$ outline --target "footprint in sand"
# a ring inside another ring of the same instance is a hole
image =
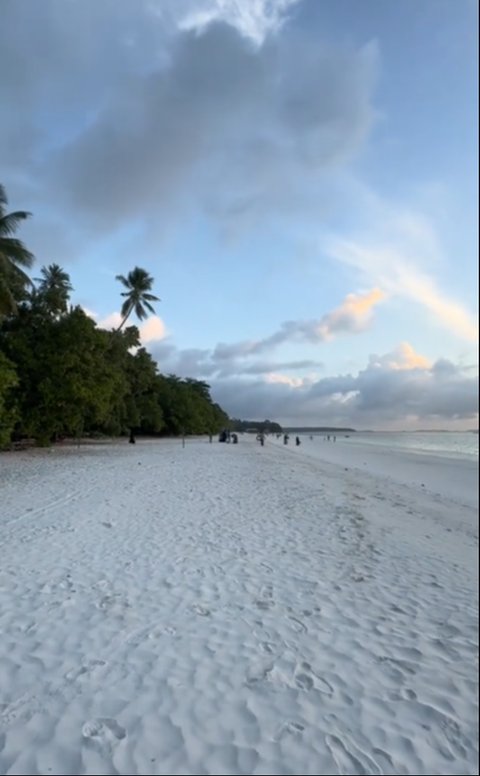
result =
[[[383,771],[377,762],[360,749],[353,740],[340,733],[337,735],[326,734],[325,741],[340,774],[351,774],[351,773],[368,775],[373,774],[381,774]]]
[[[74,681],[80,677],[90,673],[95,669],[100,667],[106,665],[106,661],[100,660],[95,659],[79,667],[72,669],[65,674],[65,678],[69,681]]]
[[[260,662],[251,666],[248,670],[246,677],[246,682],[247,686],[253,686],[260,682],[268,679],[269,675],[272,671],[274,664],[269,662],[269,663]]]
[[[312,677],[307,674],[303,673],[298,673],[295,677],[295,682],[297,686],[301,689],[306,690],[311,690],[314,684]]]
[[[267,599],[260,599],[255,601],[255,605],[256,605],[258,609],[264,610],[268,610],[274,606],[274,604],[271,600]]]
[[[124,728],[118,724],[116,720],[112,718],[96,718],[85,723],[82,728],[82,734],[85,744],[96,750],[104,757],[111,757],[114,747],[127,736],[126,732]]]
[[[203,606],[198,604],[195,604],[191,606],[191,610],[196,614],[203,617],[208,617],[211,613],[209,609]]]
[[[331,697],[334,693],[334,690],[327,680],[326,680],[313,670],[311,665],[307,662],[303,661],[299,665],[295,671],[294,680],[297,687],[308,692],[313,688],[321,693]]]
[[[260,649],[264,652],[268,654],[274,654],[275,652],[275,646],[273,643],[265,641],[260,643]]]
[[[285,736],[301,736],[305,728],[303,724],[290,720],[288,720],[279,726],[274,736],[274,741],[277,742],[281,741]]]
[[[307,633],[308,629],[306,625],[301,621],[295,617],[289,615],[288,618],[292,623],[292,629],[297,633],[304,632],[302,633]]]

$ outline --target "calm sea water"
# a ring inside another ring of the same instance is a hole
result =
[[[478,434],[470,432],[354,432],[346,440],[344,434],[337,435],[337,440],[354,445],[366,445],[378,447],[384,447],[419,453],[461,458],[478,459]]]

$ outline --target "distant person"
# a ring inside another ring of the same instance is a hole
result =
[[[289,436],[288,434],[284,434],[283,441],[284,445],[286,445],[288,444]]]
[[[297,447],[298,446],[301,444],[301,441],[299,437],[297,435],[295,442]]]
[[[232,433],[231,436],[232,442],[233,444],[237,444],[238,442],[238,437],[236,433]]]
[[[131,444],[135,444],[136,442],[136,441],[133,430],[130,431],[129,442]]]

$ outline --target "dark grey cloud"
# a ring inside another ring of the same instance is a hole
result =
[[[302,43],[286,34],[268,41],[259,50],[228,24],[212,24],[201,34],[174,31],[174,23],[152,14],[152,4],[144,0],[134,3],[121,0],[43,0],[42,4],[4,0],[0,30],[0,161],[9,186],[18,186],[19,196],[28,189],[32,205],[48,203],[94,230],[108,231],[146,215],[154,220],[184,211],[190,202],[200,203],[218,217],[237,221],[293,204],[298,193],[316,184],[318,174],[357,152],[373,121],[371,97],[376,66],[373,48],[332,52],[317,42]]]
[[[423,360],[404,342],[392,352],[383,356],[371,356],[367,367],[355,374],[327,376],[320,379],[291,380],[284,374],[290,370],[317,370],[324,365],[308,360],[293,362],[240,362],[234,358],[227,362],[215,359],[215,351],[201,350],[178,351],[169,343],[160,343],[151,350],[158,361],[161,371],[207,380],[211,386],[213,398],[232,416],[255,419],[274,418],[283,423],[325,424],[352,425],[359,428],[388,426],[403,421],[453,421],[470,420],[475,424],[478,413],[478,377],[472,374],[471,367],[464,368],[442,358],[431,365],[409,365]],[[403,362],[398,356],[404,353]]]
[[[311,360],[300,360],[296,361],[274,362],[257,363],[242,367],[243,374],[253,375],[257,375],[282,372],[286,372],[298,370],[313,369],[317,370],[324,369],[325,366],[323,362]]]
[[[245,375],[261,375],[298,370],[314,369],[316,370],[325,368],[322,362],[306,359],[302,360],[277,362],[256,360],[257,361],[239,364],[235,356],[228,360],[216,357],[216,350],[194,348],[178,350],[171,342],[165,340],[157,343],[151,343],[150,349],[162,372],[167,373],[174,373],[182,377],[226,379],[232,376]]]

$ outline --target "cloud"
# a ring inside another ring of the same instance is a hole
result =
[[[153,315],[141,323],[136,323],[142,345],[163,340],[167,335],[167,331],[164,323],[159,316]],[[118,328],[122,321],[123,317],[120,312],[114,312],[102,318],[95,312],[83,307],[84,312],[96,322],[99,328],[110,330]],[[133,322],[128,322],[128,325],[133,325]]]
[[[5,0],[0,31],[0,70],[11,75],[0,84],[0,104],[16,107],[3,113],[0,125],[0,163],[7,172],[6,184],[15,188],[15,195],[28,194],[27,204],[38,215],[49,209],[65,220],[74,213],[76,229],[83,229],[86,236],[112,232],[135,221],[183,218],[194,203],[222,222],[249,223],[252,217],[262,221],[266,213],[287,212],[308,187],[316,187],[319,176],[352,157],[361,148],[374,119],[372,96],[378,61],[375,46],[330,49],[315,39],[275,35],[294,0],[257,0],[168,3],[139,0],[135,3],[107,0],[100,4],[44,0],[40,9]]]
[[[278,32],[285,20],[285,15],[287,11],[299,2],[299,0],[241,0],[208,0],[199,5],[191,3],[191,9],[184,11],[184,15],[180,18],[179,25],[180,29],[202,31],[213,22],[222,21],[233,26],[246,37],[258,45],[263,43],[268,34]]]
[[[162,373],[174,373],[181,377],[194,377],[208,380],[213,398],[232,416],[254,419],[273,418],[286,425],[335,425],[362,428],[406,428],[443,426],[469,428],[478,423],[478,367],[462,366],[444,358],[432,361],[416,351],[409,342],[401,342],[388,353],[370,355],[366,367],[356,374],[330,375],[319,379],[315,372],[303,377],[285,374],[290,369],[325,368],[321,363],[309,360],[282,363],[262,362],[246,365],[235,360],[227,364],[215,360],[215,351],[204,349],[178,350],[170,340],[164,339],[154,344],[152,352]],[[109,323],[116,323],[118,312],[105,320]]]
[[[273,418],[284,424],[335,425],[362,428],[414,428],[419,426],[470,427],[478,423],[478,379],[457,365],[442,359],[428,366],[408,343],[402,343],[390,353],[382,356],[372,356],[367,366],[356,374],[329,376],[315,381],[283,379],[281,375],[262,380],[249,380],[238,376],[212,382],[212,395],[232,416],[258,419],[265,417]]]
[[[372,323],[372,311],[375,305],[385,299],[386,295],[377,287],[367,292],[356,294],[348,294],[342,303],[336,308],[319,319],[282,322],[280,329],[264,339],[227,344],[219,342],[213,353],[213,359],[220,362],[249,357],[269,351],[282,344],[289,342],[299,342],[315,344],[331,340],[340,335],[349,334],[357,334],[362,332]]]
[[[166,328],[162,319],[155,315],[153,315],[144,322],[139,325],[140,337],[143,344],[145,344],[156,341],[163,340],[166,335]]]
[[[97,321],[98,327],[104,329],[116,329],[121,323],[124,317],[118,312],[114,312]],[[95,318],[98,316],[92,316]],[[84,311],[87,312],[87,310]]]
[[[381,301],[385,299],[386,294],[377,287],[368,292],[363,294],[349,294],[344,301],[339,307],[323,317],[315,331],[320,340],[328,340],[341,333],[356,333],[364,331],[370,323],[372,318],[371,314],[373,307]]]
[[[264,379],[267,384],[281,384],[290,386],[294,388],[297,388],[305,385],[306,383],[305,379],[303,378],[294,377],[274,372],[270,372],[266,374]]]
[[[402,342],[390,353],[380,356],[374,355],[370,356],[369,365],[372,368],[376,368],[393,370],[430,369],[431,363],[427,358],[416,352],[412,346],[407,342]]]
[[[293,370],[318,369],[324,369],[324,363],[322,362],[311,360],[298,360],[300,361],[281,362],[275,363],[267,362],[263,362],[246,365],[242,365],[242,373],[254,375],[272,373],[276,370],[288,371]]]
[[[400,210],[397,214],[392,206],[378,203],[371,192],[366,196],[369,200],[370,218],[382,226],[371,226],[367,215],[367,225],[359,236],[354,239],[331,237],[322,240],[322,248],[334,259],[359,271],[368,281],[378,283],[391,297],[401,297],[414,302],[429,312],[436,323],[462,339],[472,342],[478,342],[478,319],[459,302],[440,290],[426,267],[436,267],[443,259],[442,252],[433,227],[424,217]]]
[[[370,354],[366,366],[355,374],[336,374],[319,377],[319,368],[324,372],[324,366],[312,361],[288,362],[257,361],[250,363],[234,358],[230,361],[215,360],[215,350],[200,349],[178,350],[167,340],[157,344],[152,351],[162,372],[208,380],[211,387],[212,396],[231,416],[255,419],[273,418],[284,424],[335,425],[362,428],[404,428],[433,427],[470,428],[478,422],[478,368],[465,367],[442,357],[432,361],[420,353],[408,342],[401,342],[386,354]],[[299,370],[310,370],[308,374],[298,375]]]

